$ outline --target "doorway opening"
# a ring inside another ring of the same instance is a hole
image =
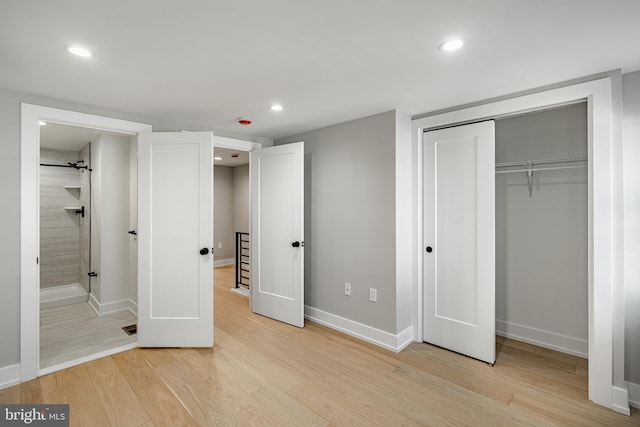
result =
[[[588,359],[588,177],[587,108],[586,101],[572,105],[496,120],[495,145],[496,159],[495,186],[496,205],[495,216],[496,238],[496,335]]]
[[[136,322],[137,293],[136,278],[137,253],[135,241],[136,217],[136,151],[130,135],[42,121],[40,125],[40,242],[39,262],[40,270],[40,374],[53,371],[74,361],[124,346],[135,344],[136,335],[126,335],[121,327]],[[127,234],[123,229],[130,230],[134,234]]]
[[[226,271],[224,275],[224,282],[227,289],[245,297],[250,297],[250,180],[249,152],[241,150],[218,147],[214,147],[214,240],[215,244],[214,253],[214,267]]]

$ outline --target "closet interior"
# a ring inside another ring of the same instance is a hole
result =
[[[495,156],[496,164],[495,187],[496,262],[496,334],[586,358],[588,354],[588,158],[587,103],[582,103],[500,119],[495,121]]]

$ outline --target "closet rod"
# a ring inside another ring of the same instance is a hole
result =
[[[555,167],[539,168],[523,169],[519,169],[500,171],[495,171],[496,174],[512,173],[519,172],[517,173],[528,172],[543,171],[552,170],[575,169],[583,168],[587,168],[587,166],[585,165],[582,165],[578,166],[565,166]]]
[[[510,162],[496,163],[495,167],[505,167],[522,166],[532,164],[547,164],[560,163],[581,162],[589,160],[585,157],[575,157],[571,158],[547,159],[526,161]]]

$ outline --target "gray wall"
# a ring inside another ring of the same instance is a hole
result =
[[[148,117],[91,106],[6,90],[0,90],[0,149],[2,150],[3,166],[0,170],[0,198],[6,205],[14,208],[3,210],[0,226],[0,286],[0,343],[0,368],[19,363],[20,317],[20,211],[20,135],[20,103],[27,103],[146,123],[151,124],[154,131],[213,130],[217,135],[260,142],[266,147],[272,145],[271,139],[242,136],[227,132],[219,132],[207,126],[176,122]]]
[[[233,167],[233,228],[234,232],[250,232],[250,196],[249,165],[245,165],[241,166]]]
[[[82,218],[73,211],[65,210],[64,207],[80,206],[82,203],[80,199],[81,191],[74,189],[65,189],[64,186],[81,185],[81,171],[71,168],[63,168],[47,166],[40,166],[40,288],[76,283],[80,283],[80,227]],[[46,164],[57,164],[62,165],[80,160],[79,152],[62,150],[40,149],[40,162]]]
[[[214,260],[230,259],[235,257],[234,246],[233,213],[233,168],[222,166],[214,166],[214,233],[215,245]]]
[[[640,385],[640,71],[623,75],[622,79],[623,89],[623,123],[624,213],[624,238],[625,322],[625,380],[635,383]]]
[[[566,336],[581,340],[588,341],[588,237],[587,168],[575,170],[551,171],[534,173],[534,191],[530,198],[525,173],[496,174],[496,310],[497,330],[502,329],[502,322]],[[502,162],[579,157],[587,157],[587,118],[586,103],[496,121],[496,163]],[[542,339],[538,331],[520,330],[521,337],[558,345],[547,335]],[[582,351],[587,351],[586,342]]]
[[[214,183],[215,187],[214,196],[214,224],[215,228],[214,233],[216,247],[215,252],[215,260],[235,259],[235,232],[249,232],[249,221],[250,217],[249,206],[249,165],[232,167],[214,166]],[[222,243],[222,248],[219,248],[219,243]]]
[[[391,333],[396,333],[395,238],[395,135],[396,112],[393,111],[277,140],[276,145],[304,140],[305,148],[305,304],[312,307]],[[378,303],[369,302],[369,288],[376,288],[378,292]],[[344,296],[344,282],[350,282],[352,287],[351,296]]]

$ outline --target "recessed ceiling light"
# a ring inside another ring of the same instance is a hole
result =
[[[70,53],[77,56],[84,58],[89,58],[93,56],[93,53],[89,50],[81,46],[75,45],[68,45],[70,46],[66,46],[66,50]]]
[[[439,47],[440,50],[444,52],[449,52],[458,50],[464,46],[464,40],[462,39],[451,39],[443,42]]]
[[[39,119],[39,124],[40,126],[44,126],[48,124],[44,121],[40,120]]]
[[[215,155],[214,160],[219,161],[223,160],[222,157],[216,156]]]
[[[269,108],[273,111],[281,111],[283,110],[283,106],[280,104],[272,104]]]

